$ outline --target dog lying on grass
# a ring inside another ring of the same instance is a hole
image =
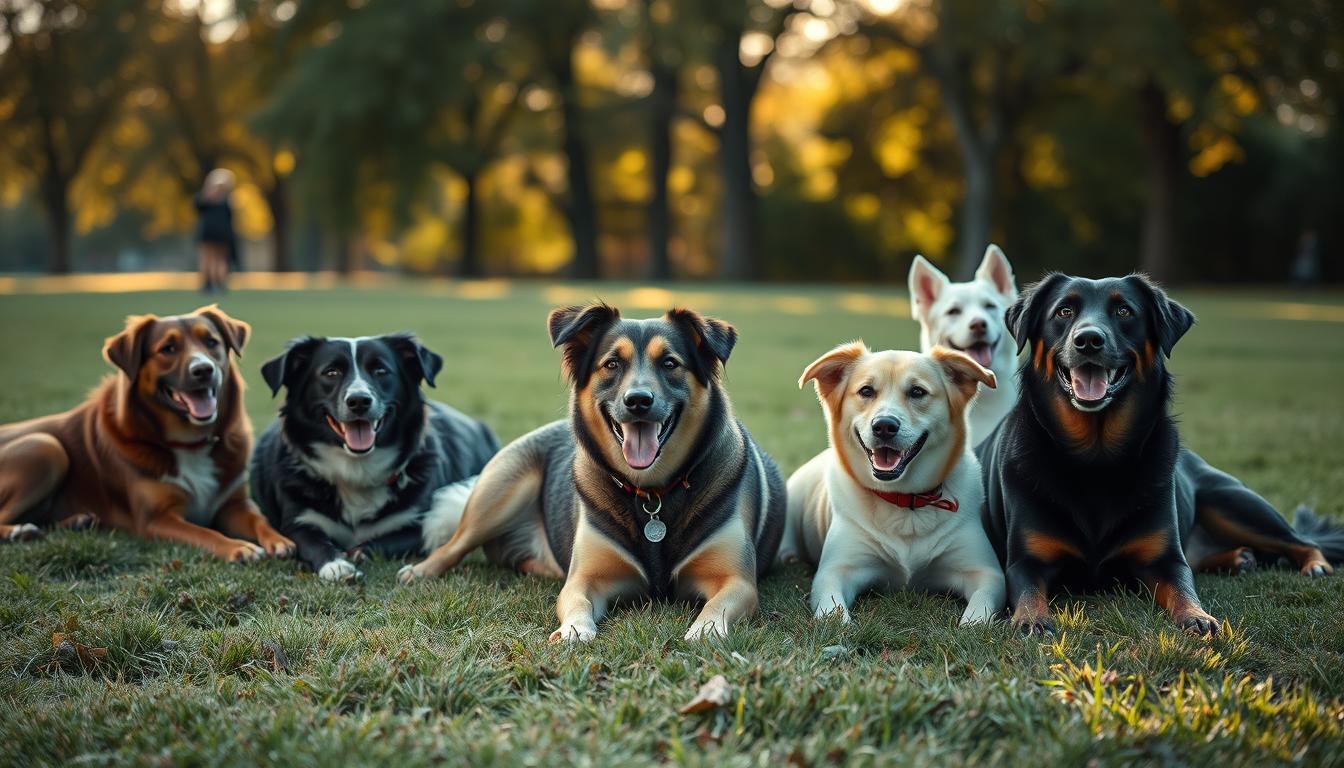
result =
[[[439,575],[481,545],[491,561],[528,572],[566,579],[556,606],[560,624],[551,641],[590,641],[607,609],[618,599],[641,596],[706,600],[685,638],[727,633],[731,622],[756,610],[758,577],[772,564],[783,527],[785,488],[778,468],[734,416],[719,377],[738,336],[726,323],[677,308],[654,320],[623,320],[617,309],[600,304],[556,309],[547,321],[553,345],[563,348],[563,368],[571,386],[570,417],[527,434],[505,447],[484,469],[453,538],[420,563],[402,569],[402,583]]]
[[[292,554],[295,544],[265,521],[247,494],[247,462],[252,446],[251,426],[242,404],[243,380],[231,357],[244,348],[251,328],[212,305],[178,317],[132,316],[124,331],[106,340],[103,356],[120,371],[102,382],[82,405],[64,413],[0,427],[0,541],[38,537],[43,526],[81,527],[94,524],[126,530],[144,538],[177,541],[201,547],[226,560],[240,561]]]

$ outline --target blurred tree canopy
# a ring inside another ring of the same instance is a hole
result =
[[[917,251],[965,277],[990,241],[1002,243],[1024,277],[1049,267],[1095,274],[1140,268],[1170,280],[1282,280],[1302,253],[1316,259],[1323,277],[1340,280],[1344,230],[1344,134],[1336,125],[1344,84],[1344,12],[1330,0],[401,0],[0,0],[0,269],[108,269],[127,248],[188,264],[193,195],[211,168],[229,167],[241,180],[233,198],[239,227],[266,268],[375,268],[460,276],[562,274],[575,277],[899,281]]]

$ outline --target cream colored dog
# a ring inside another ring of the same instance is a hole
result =
[[[988,621],[1003,607],[1006,592],[1003,571],[981,525],[980,512],[984,495],[980,466],[970,449],[966,412],[980,385],[995,388],[996,376],[963,353],[935,346],[929,354],[901,351],[871,352],[861,341],[838,346],[805,369],[798,386],[813,380],[829,427],[829,447],[794,473],[787,483],[788,509],[780,560],[804,559],[817,566],[810,603],[817,618],[837,613],[848,623],[852,601],[865,589],[916,589],[957,592],[969,600],[960,622]]]

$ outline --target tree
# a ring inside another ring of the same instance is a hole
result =
[[[36,181],[40,201],[48,221],[50,244],[49,270],[57,274],[71,271],[72,212],[70,202],[70,187],[80,175],[91,152],[118,113],[127,89],[126,67],[137,46],[142,22],[136,3],[126,0],[46,0],[30,3],[0,0],[0,39],[8,43],[0,63],[0,114],[5,115],[6,129],[0,132],[0,148],[9,163]]]
[[[754,0],[750,2],[723,2],[719,0],[698,0],[697,17],[706,25],[711,61],[717,73],[722,120],[720,124],[706,124],[719,138],[719,167],[723,193],[722,218],[723,241],[719,273],[728,280],[752,280],[760,275],[758,203],[751,167],[751,110],[767,66],[777,47],[776,43],[798,10],[794,4],[783,0]],[[751,38],[744,53],[744,40]]]

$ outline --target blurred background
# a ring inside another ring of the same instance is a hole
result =
[[[241,264],[251,271],[376,271],[443,276],[554,276],[580,279],[903,282],[912,254],[924,253],[954,276],[967,277],[990,241],[1001,243],[1024,280],[1049,267],[1095,275],[1140,268],[1171,282],[1315,282],[1344,280],[1344,133],[1337,124],[1344,87],[1344,12],[1336,0],[1022,0],[137,0],[0,0],[0,272],[195,270],[193,196],[211,170],[225,167],[238,178],[231,196]]]

